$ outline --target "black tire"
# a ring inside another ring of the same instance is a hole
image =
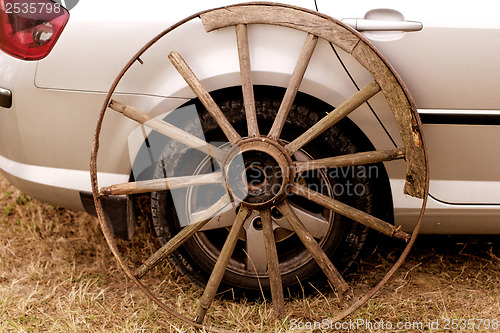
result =
[[[330,184],[325,190],[335,194],[336,199],[368,213],[390,221],[392,204],[385,168],[379,163],[376,177],[362,176],[363,166],[325,173]],[[367,228],[338,214],[333,214],[328,235],[320,241],[320,245],[341,273],[345,273],[355,262],[369,233]],[[201,236],[191,238],[168,258],[181,273],[200,286],[204,286],[207,282],[216,260],[216,255],[207,254],[200,242],[208,239],[212,242],[209,246],[220,249],[228,232],[224,228],[213,231],[201,232]],[[310,255],[301,244],[297,236],[293,234],[282,242],[277,242],[280,264],[289,267],[282,271],[283,286],[289,295],[307,288],[309,281],[317,287],[325,280],[321,271]],[[358,127],[346,118],[304,147],[305,152],[315,159],[364,151],[375,150],[370,142]],[[314,124],[333,108],[330,105],[304,94],[298,93],[281,136],[282,140],[291,141]],[[155,177],[191,175],[205,156],[173,140],[169,140],[156,168]],[[170,191],[152,193],[152,215],[156,233],[160,243],[164,244],[180,230],[180,216],[185,213],[179,205],[175,206]],[[231,269],[231,261],[218,290],[225,290],[235,287],[237,291],[244,291],[247,296],[269,290],[269,284],[266,276],[251,276],[238,273],[238,259],[242,254],[237,245],[233,258],[235,270]],[[246,123],[241,88],[237,87],[210,93],[228,119],[242,136],[246,136]],[[255,86],[255,95],[257,114],[260,131],[264,134],[269,131],[284,93],[282,88]],[[196,107],[205,137],[208,142],[226,141],[224,135],[215,122],[197,99],[185,104],[186,107]],[[197,121],[175,114],[175,111],[165,119],[189,132],[196,132]],[[346,189],[350,184],[357,184],[364,189],[361,196],[358,191],[352,195],[332,190],[337,183]],[[314,210],[323,208],[307,206]],[[295,262],[300,263],[297,267],[292,267]],[[288,260],[289,265],[281,263]],[[289,200],[301,200],[297,197]]]

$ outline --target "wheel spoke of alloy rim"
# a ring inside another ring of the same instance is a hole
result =
[[[241,205],[238,214],[221,251],[218,258],[208,282],[205,288],[204,292],[199,301],[197,313],[195,320],[198,323],[202,323],[205,317],[206,313],[212,302],[219,286],[225,271],[233,252],[244,223],[251,211],[243,205]]]
[[[208,92],[182,57],[178,52],[172,51],[168,57],[173,65],[202,103],[217,123],[231,143],[235,144],[241,140],[241,136],[236,131]]]
[[[396,227],[382,220],[362,211],[340,202],[336,200],[309,189],[301,185],[294,184],[291,188],[292,193],[294,193],[314,202],[324,207],[332,210],[344,216],[389,236],[401,239],[408,242],[410,238],[410,235],[402,231],[400,227]]]
[[[272,226],[271,212],[268,209],[260,213],[262,224],[264,238],[267,263],[273,307],[276,318],[282,318],[284,315],[284,299],[281,275],[278,256],[276,246],[273,227]]]
[[[304,225],[313,237],[318,239],[322,238],[326,236],[329,228],[329,224],[328,220],[324,218],[321,214],[314,213],[307,210],[301,207],[294,205],[290,203],[291,208],[297,217]],[[293,231],[294,230],[286,218],[283,216],[279,218],[274,217],[274,221],[282,228]]]
[[[376,81],[373,81],[367,85],[344,102],[300,136],[286,146],[287,151],[292,154],[335,124],[355,110],[379,92],[381,89]]]
[[[307,230],[303,224],[297,217],[286,200],[277,207],[280,211],[288,220],[294,229],[297,235],[316,261],[318,265],[323,271],[334,288],[340,295],[350,297],[350,289],[348,284],[335,267],[320,246],[314,239],[313,237]]]
[[[398,148],[389,150],[364,152],[327,158],[295,163],[296,170],[298,173],[308,171],[324,168],[345,167],[362,165],[401,159],[405,157],[405,148]]]
[[[168,256],[198,231],[215,215],[227,206],[230,201],[229,196],[226,194],[208,209],[204,213],[204,215],[199,215],[197,220],[192,221],[192,223],[185,227],[151,256],[138,268],[134,274],[137,278],[141,278],[165,258]]]
[[[229,227],[232,226],[236,217],[236,208],[232,202],[231,206],[223,209],[221,213],[211,218],[199,231],[204,231],[217,229],[225,227]],[[198,211],[191,213],[191,220],[195,220],[199,221],[201,216],[205,216],[207,210],[206,209]]]
[[[141,181],[118,184],[101,188],[100,195],[128,195],[175,189],[179,188],[202,185],[223,183],[224,179],[222,173],[212,173],[210,174],[176,177]]]
[[[247,29],[247,25],[243,24],[240,24],[235,27],[236,31],[238,51],[242,85],[243,97],[249,137],[255,137],[259,136],[259,130],[257,120],[255,102],[251,70],[250,56]]]
[[[108,107],[139,123],[164,135],[180,142],[188,146],[213,157],[219,161],[223,161],[227,154],[220,149],[189,133],[160,119],[155,118],[141,110],[121,103],[115,100],[111,100]]]
[[[256,228],[251,220],[249,225],[245,227],[245,232],[246,238],[245,242],[246,260],[246,267],[248,272],[257,274],[266,272],[267,265],[266,262],[266,254],[264,237],[262,228]]]
[[[318,37],[312,34],[308,34],[304,45],[286,91],[272,127],[268,135],[269,138],[273,139],[277,139],[279,138],[289,112],[301,83],[317,43]]]

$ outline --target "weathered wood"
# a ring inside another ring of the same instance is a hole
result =
[[[205,107],[217,123],[231,143],[235,144],[241,140],[241,137],[235,130],[213,99],[209,93],[204,87],[201,82],[196,76],[186,62],[178,52],[172,51],[168,57],[173,65]]]
[[[340,22],[331,18],[327,18],[316,13],[305,10],[277,4],[250,4],[241,6],[230,6],[214,10],[200,15],[203,24],[207,32],[226,27],[233,26],[240,24],[271,24],[290,28],[316,35],[333,43],[349,53],[350,53],[360,39]]]
[[[397,228],[389,223],[388,223],[369,214],[357,209],[314,191],[311,190],[301,185],[294,184],[291,188],[292,193],[294,193],[312,201],[324,207],[332,210],[346,217],[382,233],[388,236],[397,238],[408,242],[410,238],[410,235],[400,230],[400,227]]]
[[[262,225],[265,244],[266,255],[268,270],[272,299],[274,313],[277,319],[281,319],[284,315],[284,297],[278,256],[276,246],[270,210],[266,210],[259,213],[262,221]]]
[[[400,159],[405,157],[405,148],[398,148],[389,150],[364,152],[327,158],[308,161],[306,162],[295,162],[295,168],[298,173],[323,168],[345,167],[376,163]]]
[[[200,299],[195,320],[198,323],[202,323],[205,317],[207,311],[213,301],[215,295],[225,272],[225,271],[233,252],[244,223],[251,211],[243,205],[241,205],[238,214],[221,251],[218,258],[203,294]]]
[[[138,109],[131,106],[125,105],[115,100],[111,100],[108,107],[135,121],[186,145],[213,157],[219,161],[223,161],[227,155],[225,152],[218,148],[189,133],[182,130],[160,119],[152,117],[152,116]]]
[[[222,183],[225,181],[222,173],[213,173],[211,174],[207,174],[157,179],[142,181],[119,184],[101,188],[100,195],[127,195],[145,193],[157,191],[161,191],[180,188],[194,186]]]
[[[381,90],[376,81],[373,81],[356,93],[323,118],[301,135],[285,147],[289,153],[293,154],[298,150],[345,117],[358,108]]]
[[[423,198],[425,194],[425,190],[427,181],[427,160],[421,131],[421,127],[417,119],[416,108],[412,101],[408,98],[409,94],[395,72],[390,66],[380,55],[365,42],[361,42],[352,50],[352,56],[371,73],[380,86],[394,115],[403,142],[406,150],[407,176],[406,175],[405,193],[415,197]]]
[[[289,205],[286,201],[277,206],[280,211],[287,219],[301,241],[311,254],[319,266],[323,271],[332,285],[339,294],[344,295],[350,291],[348,283],[344,279],[335,267],[319,245],[308,231],[303,224],[297,217]]]
[[[260,135],[257,120],[256,110],[251,69],[249,45],[248,39],[247,26],[244,24],[239,24],[235,26],[238,50],[240,69],[243,96],[249,137],[256,137]]]
[[[199,219],[185,227],[157,251],[147,259],[144,262],[135,272],[134,275],[137,278],[141,278],[165,258],[171,254],[181,245],[198,231],[214,216],[221,210],[228,205],[230,201],[228,195],[226,194],[207,210],[203,216],[199,216]]]
[[[268,135],[269,138],[274,139],[278,139],[280,135],[297,93],[317,43],[318,37],[311,34],[308,34],[302,50],[284,96],[271,129]]]

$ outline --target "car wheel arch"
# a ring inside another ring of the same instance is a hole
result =
[[[150,131],[148,135],[141,143],[139,148],[131,158],[130,181],[137,181],[151,179],[153,178],[155,167],[162,150],[163,140],[168,140],[161,134]],[[393,193],[389,182],[391,170],[386,168],[384,164],[380,163],[377,170],[376,181],[381,193],[374,196],[377,200],[376,216],[390,223],[394,224]],[[372,141],[368,135],[352,120],[348,116],[343,120],[351,129],[359,145],[375,149]],[[241,94],[241,86],[232,86],[209,92],[217,101],[217,96],[224,95],[229,96]],[[272,90],[274,94],[285,94],[286,87],[257,85],[254,89],[268,89]],[[194,105],[195,103],[202,104],[195,98],[183,103],[174,110],[179,110]],[[318,100],[324,103],[329,104],[324,101],[314,96],[300,92],[297,98],[304,99]],[[145,212],[144,208],[138,207],[138,202],[145,202],[142,200],[133,200],[136,207],[136,212]],[[164,120],[173,110],[156,116]],[[151,160],[152,153],[157,157]],[[152,148],[152,144],[156,145],[156,149]]]

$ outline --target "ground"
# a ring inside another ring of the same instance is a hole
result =
[[[189,327],[167,315],[149,300],[121,272],[111,254],[102,235],[97,219],[80,212],[74,212],[39,202],[21,193],[0,176],[0,327],[1,332],[191,332]],[[316,327],[331,328],[336,331],[355,332],[483,332],[500,329],[500,251],[497,236],[420,236],[409,258],[384,289],[359,310],[340,323],[330,323],[326,320],[331,314],[335,301],[334,293],[325,293],[289,300],[286,306],[294,315],[279,322],[272,320],[271,304],[267,302],[217,300],[217,309],[210,313],[212,323],[226,329],[237,329],[243,332],[277,332],[312,328],[316,319]],[[174,308],[185,313],[194,313],[194,302],[201,292],[166,264],[148,275],[145,283],[156,283],[154,290],[166,297]],[[378,269],[386,270],[394,263],[401,248],[397,243],[384,241],[382,246],[372,248],[364,254],[359,269],[347,278],[360,292],[382,277]],[[124,253],[138,252],[130,258],[131,264],[152,253],[159,245],[147,232],[147,226],[141,226],[134,242],[120,242],[119,246]]]

